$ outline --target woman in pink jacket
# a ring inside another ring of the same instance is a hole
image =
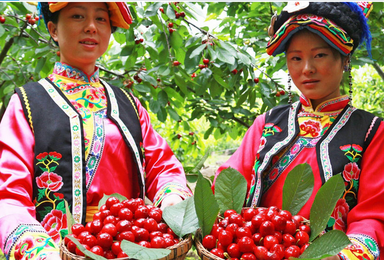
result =
[[[127,4],[114,2],[78,3],[57,2],[57,3],[39,3],[49,33],[60,49],[60,61],[54,65],[52,74],[38,82],[30,83],[17,89],[10,101],[0,125],[0,247],[7,259],[59,259],[59,243],[68,232],[64,201],[68,201],[75,222],[82,223],[88,222],[97,210],[98,203],[104,194],[118,193],[128,198],[142,198],[146,196],[157,206],[163,207],[174,204],[191,195],[186,185],[185,174],[181,164],[174,155],[167,143],[152,127],[148,113],[132,94],[108,84],[100,79],[96,60],[107,50],[111,33],[118,27],[128,29],[132,19]]]

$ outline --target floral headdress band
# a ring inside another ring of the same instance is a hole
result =
[[[267,46],[267,53],[274,56],[285,51],[286,45],[290,38],[297,32],[303,29],[307,29],[312,32],[318,35],[330,45],[337,50],[343,55],[346,56],[354,50],[354,41],[343,28],[342,28],[329,19],[324,17],[312,14],[302,14],[292,15],[275,33],[274,29],[274,25],[277,19],[276,13],[271,19],[271,23],[268,29],[268,32],[271,38]],[[365,39],[368,52],[370,53],[370,42],[371,38],[368,26],[366,23],[366,17],[368,17],[372,9],[372,3],[368,2],[359,2],[357,3],[346,3],[351,9],[359,14],[361,18],[360,19],[363,25],[363,32],[362,39]],[[308,2],[289,2],[283,10],[289,13],[294,13],[308,7],[310,3]]]

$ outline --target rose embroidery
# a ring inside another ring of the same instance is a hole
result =
[[[278,133],[282,132],[282,129],[278,126],[272,123],[266,123],[264,127],[262,136],[270,136],[276,134],[274,133]]]
[[[67,229],[67,218],[65,214],[64,215],[62,211],[53,209],[50,213],[46,215],[41,223],[48,233],[48,234],[58,245],[60,242],[61,238],[60,231],[64,229]]]
[[[349,210],[349,206],[344,198],[338,200],[334,210],[333,211],[331,215],[331,217],[335,220],[334,225],[333,224],[334,229],[340,230],[345,232],[346,230],[347,217]]]
[[[55,152],[49,152],[51,153],[43,152],[45,153],[40,153],[40,154],[36,156],[36,158],[38,161],[39,162],[35,165],[38,165],[40,169],[44,172],[50,172],[55,170],[59,164],[58,162],[62,157],[63,156],[59,153]]]
[[[350,182],[352,179],[357,180],[359,179],[360,171],[360,169],[357,163],[353,162],[352,164],[352,162],[345,165],[343,173],[343,176],[344,180]]]
[[[344,155],[352,162],[358,162],[359,160],[362,156],[361,154],[363,149],[360,145],[352,144],[348,144],[346,145],[340,146],[340,149],[345,152]]]
[[[53,172],[44,172],[41,176],[37,177],[36,178],[36,182],[38,187],[41,188],[45,188],[55,192],[59,190],[62,186],[63,185],[62,178],[62,177]]]
[[[300,124],[300,129],[305,133],[301,135],[305,135],[309,134],[313,137],[317,137],[320,136],[322,129],[321,123],[317,121],[312,120],[308,120]]]

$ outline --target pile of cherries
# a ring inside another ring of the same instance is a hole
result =
[[[128,257],[126,253],[120,247],[122,240],[127,240],[148,248],[164,248],[172,246],[179,243],[179,239],[168,225],[162,221],[162,210],[152,205],[145,205],[143,200],[139,198],[135,199],[126,199],[121,202],[115,197],[109,197],[104,205],[101,206],[98,212],[94,214],[93,221],[88,222],[84,227],[82,224],[74,224],[71,229],[72,234],[68,235],[75,238],[88,250],[98,255],[103,256],[108,259]],[[69,251],[80,256],[85,256],[77,247],[76,244],[66,237],[63,242]]]
[[[281,210],[273,206],[268,208],[243,208],[241,214],[237,214],[235,210],[228,210],[224,212],[224,216],[219,223],[214,224],[211,233],[202,239],[203,246],[213,254],[221,258],[226,258],[234,260],[242,259],[247,260],[274,260],[287,259],[290,257],[299,257],[309,245],[310,226],[302,216],[298,215],[293,216],[288,210]]]

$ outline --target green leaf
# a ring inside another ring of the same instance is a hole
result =
[[[201,45],[195,49],[193,51],[190,55],[189,58],[192,59],[194,57],[199,55],[200,56],[203,51],[204,50],[206,46],[203,44]]]
[[[149,102],[149,107],[152,112],[156,114],[157,113],[159,112],[161,107],[160,108],[160,103],[158,101],[151,99]]]
[[[141,78],[146,81],[155,86],[157,85],[157,83],[156,79],[155,79],[151,76],[146,73],[141,72],[141,73],[138,74],[139,78]]]
[[[314,187],[314,178],[311,166],[306,163],[295,166],[289,173],[286,178],[283,188],[283,200],[282,209],[290,211],[292,215],[296,215],[306,203],[311,195]]]
[[[107,260],[107,259],[101,256],[95,254],[89,251],[75,238],[71,236],[65,236],[69,239],[76,244],[77,248],[87,256],[91,258],[91,259],[98,260]],[[122,240],[125,241],[127,240]]]
[[[212,192],[210,182],[206,179],[199,173],[198,179],[196,183],[195,190],[194,198],[196,213],[199,221],[199,225],[202,230],[203,237],[204,236],[210,233],[219,212],[219,207],[216,201],[215,197]]]
[[[183,46],[183,39],[181,35],[180,35],[178,31],[174,31],[171,35],[170,39],[171,45],[174,48],[179,48]]]
[[[112,193],[114,194],[108,195],[104,194],[102,198],[99,202],[98,206],[99,210],[101,206],[104,205],[109,197],[116,197],[120,202],[127,199],[126,197],[121,195],[117,193]]]
[[[188,234],[193,233],[199,228],[199,224],[195,209],[194,198],[190,197],[175,205],[166,207],[163,212],[163,219],[174,232],[179,237],[183,237]]]
[[[138,84],[140,85],[134,85],[134,89],[140,92],[147,93],[151,92],[151,88],[150,87],[143,84]]]
[[[44,196],[45,198],[45,190],[47,189],[38,189],[38,198],[39,202]]]
[[[121,249],[128,255],[130,259],[135,259],[146,260],[159,259],[165,257],[171,253],[171,250],[168,249],[150,248],[143,247],[139,245],[126,240],[121,241]]]
[[[248,65],[249,65],[251,61],[250,60],[246,55],[240,52],[238,52],[237,55],[238,58],[243,64]]]
[[[216,180],[215,189],[215,197],[220,208],[220,213],[223,214],[226,210],[231,209],[237,210],[236,212],[240,213],[243,206],[247,190],[247,183],[243,175],[235,169],[229,167],[229,168],[223,170],[218,176]]]
[[[156,15],[159,9],[163,3],[161,2],[157,2],[153,4],[148,7],[145,11],[145,16],[149,17],[152,16]]]
[[[169,107],[168,106],[167,111],[171,118],[175,120],[176,121],[180,120],[180,116],[178,114],[173,108]]]
[[[35,69],[35,73],[39,73],[42,68],[43,68],[46,61],[46,58],[45,57],[41,57],[38,61]]]
[[[326,257],[335,255],[339,253],[343,249],[347,246],[351,244],[350,240],[345,233],[339,230],[331,230],[320,237],[314,241],[310,244],[299,258],[300,259],[322,259]]]
[[[229,86],[218,74],[214,73],[213,76],[216,81],[222,86],[226,88],[229,88]]]
[[[3,25],[1,23],[0,28],[0,38],[5,32],[5,30]]]
[[[333,176],[319,189],[317,193],[310,211],[310,215],[311,231],[310,241],[312,241],[324,230],[331,215],[337,202],[342,195],[345,188],[343,179],[341,175],[338,174]]]
[[[221,61],[229,64],[233,64],[235,63],[235,59],[232,54],[232,53],[227,50],[220,47],[217,47],[216,52],[219,60],[221,60]]]
[[[64,200],[66,212],[67,220],[67,225],[69,234],[73,233],[72,232],[71,230],[72,226],[76,223],[75,222],[72,215],[70,210],[69,207],[68,202],[65,200]]]
[[[61,202],[60,201],[56,207],[56,209],[61,211],[65,214],[66,213],[65,202],[63,199]]]
[[[171,19],[175,19],[176,17],[175,12],[171,5],[169,5],[171,4],[167,5],[167,7],[165,11],[167,16]]]

